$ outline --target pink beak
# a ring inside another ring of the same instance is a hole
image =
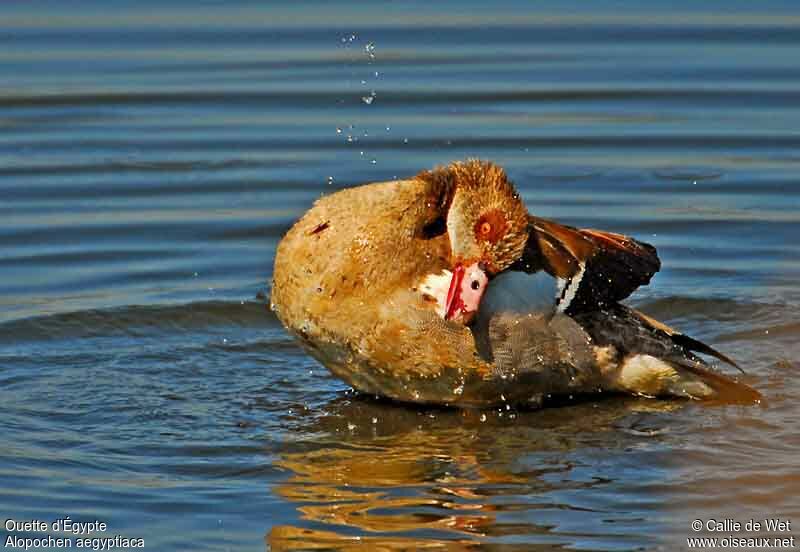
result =
[[[477,311],[481,300],[488,283],[488,277],[478,262],[465,267],[460,263],[455,266],[447,295],[445,314],[445,319],[467,324]]]

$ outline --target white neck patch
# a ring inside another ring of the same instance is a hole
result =
[[[420,293],[434,299],[436,303],[436,312],[443,318],[446,316],[446,302],[449,291],[453,273],[445,269],[441,274],[430,274],[423,278],[418,287]]]

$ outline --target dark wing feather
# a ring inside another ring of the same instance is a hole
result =
[[[640,312],[634,309],[628,308],[629,311],[652,329],[668,336],[673,343],[690,351],[708,355],[713,357],[736,368],[744,374],[745,372],[738,363],[728,356],[718,351],[712,347],[700,341],[683,334],[667,325]]]
[[[753,403],[761,400],[761,395],[746,384],[714,371],[699,357],[694,352],[709,354],[742,370],[734,361],[706,344],[682,334],[666,325],[631,308],[619,304],[607,310],[577,314],[574,318],[591,337],[594,344],[601,347],[611,346],[623,357],[630,355],[643,354],[655,357],[694,374],[716,391],[718,399],[730,402]]]
[[[738,369],[743,372],[742,368],[730,358],[708,345],[686,335],[632,308],[618,304],[608,309],[575,315],[574,318],[587,332],[598,346],[611,345],[623,353],[638,353],[651,355],[687,367],[691,367],[703,362],[694,352],[710,355]]]
[[[570,314],[591,311],[607,307],[627,297],[638,287],[648,284],[653,275],[660,269],[660,262],[656,250],[653,246],[619,234],[588,229],[579,229],[529,215],[529,237],[522,259],[512,268],[529,272],[544,270],[553,276],[566,282],[561,299],[568,302],[561,309]]]

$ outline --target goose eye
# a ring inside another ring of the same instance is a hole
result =
[[[496,243],[502,238],[506,231],[508,224],[504,215],[497,209],[493,209],[482,215],[476,222],[474,228],[474,232],[477,239],[491,243]]]

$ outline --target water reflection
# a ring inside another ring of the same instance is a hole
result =
[[[681,403],[617,398],[528,412],[501,409],[488,412],[412,408],[354,396],[332,401],[320,412],[305,411],[287,416],[285,420],[302,438],[287,445],[277,465],[291,474],[274,492],[297,507],[301,523],[273,527],[266,540],[274,550],[317,549],[347,549],[365,544],[389,550],[425,547],[457,551],[486,543],[537,543],[559,547],[588,537],[602,540],[613,536],[619,541],[621,529],[612,523],[630,519],[625,510],[608,509],[610,495],[625,500],[608,461],[645,443],[647,450],[659,450],[664,433],[659,415],[680,408]],[[636,496],[638,514],[649,507],[647,496]],[[641,478],[657,478],[657,474],[642,468]],[[604,496],[605,503],[595,508],[593,496]],[[594,470],[592,464],[600,457],[602,468]],[[641,494],[644,486],[626,491]]]

